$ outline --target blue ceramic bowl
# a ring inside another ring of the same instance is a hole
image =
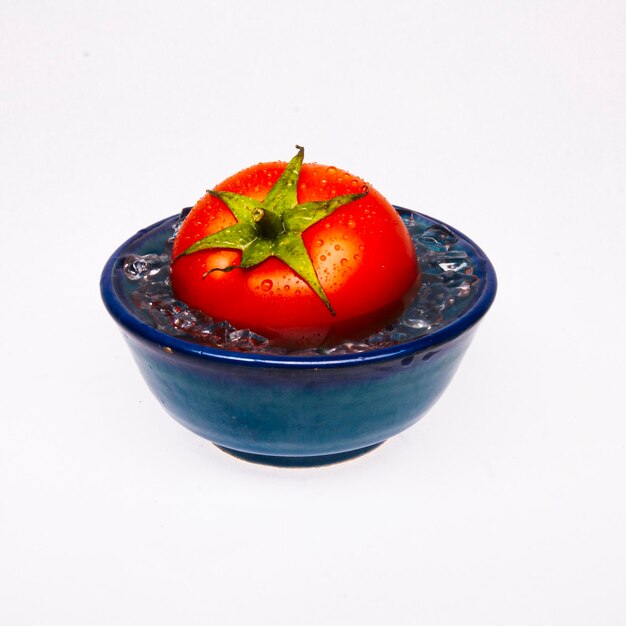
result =
[[[228,351],[202,345],[158,331],[140,319],[131,300],[132,284],[124,277],[123,262],[128,254],[162,253],[177,216],[163,220],[139,232],[125,243],[111,256],[102,273],[101,292],[108,311],[118,323],[145,380],[166,411],[186,427],[226,451],[246,460],[280,466],[315,466],[337,462],[363,454],[415,423],[438,399],[452,378],[480,320],[492,304],[496,291],[496,277],[493,267],[479,247],[455,229],[420,214],[420,219],[449,229],[459,238],[456,247],[465,251],[472,261],[479,282],[470,308],[450,323],[424,336],[395,346],[342,356],[291,356]]]

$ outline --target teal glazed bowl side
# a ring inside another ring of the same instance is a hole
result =
[[[365,362],[338,368],[280,368],[208,361],[194,355],[170,352],[130,334],[126,338],[144,379],[167,412],[190,430],[220,446],[245,453],[283,457],[300,457],[329,455],[359,450],[382,442],[413,424],[433,405],[449,383],[473,335],[471,331],[444,345],[408,356],[384,361]]]
[[[297,356],[234,352],[209,347],[161,332],[140,319],[132,303],[132,284],[124,278],[123,261],[128,254],[162,253],[176,217],[169,218],[137,233],[112,255],[101,274],[101,294],[109,312],[119,325],[145,381],[168,413],[190,430],[241,458],[258,462],[288,466],[322,465],[359,455],[412,425],[431,408],[450,382],[475,332],[477,324],[492,304],[496,291],[496,276],[490,262],[478,247],[461,233],[435,220],[419,215],[437,225],[444,226],[456,234],[471,258],[480,281],[479,291],[468,311],[444,327],[412,341],[363,353],[338,356]]]

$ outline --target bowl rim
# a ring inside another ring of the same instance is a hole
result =
[[[484,269],[481,290],[472,306],[456,319],[441,328],[412,340],[395,345],[354,354],[334,355],[298,356],[269,354],[254,352],[237,352],[208,346],[162,332],[142,321],[130,312],[116,293],[113,273],[119,258],[126,253],[127,248],[145,234],[158,228],[166,222],[178,217],[178,215],[166,217],[139,231],[123,243],[108,259],[101,274],[100,286],[101,296],[108,311],[118,324],[140,338],[163,349],[210,361],[252,366],[307,369],[351,366],[406,358],[423,351],[450,342],[463,334],[481,320],[493,303],[497,289],[497,279],[494,267],[482,249],[459,230],[437,219],[415,210],[393,205],[396,210],[416,214],[448,229],[473,248],[476,258],[482,262]]]

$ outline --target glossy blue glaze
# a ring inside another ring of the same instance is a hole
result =
[[[392,347],[344,356],[295,357],[233,352],[211,348],[160,332],[143,322],[136,314],[130,298],[132,287],[123,275],[123,260],[127,254],[161,253],[175,218],[169,218],[139,232],[116,251],[105,267],[101,281],[102,296],[109,311],[119,324],[142,374],[154,394],[172,416],[192,431],[245,459],[279,465],[320,465],[356,456],[412,425],[429,409],[446,388],[473,336],[477,323],[489,308],[495,296],[496,280],[492,266],[479,248],[463,235],[450,227],[472,259],[480,282],[470,310],[446,326],[421,338]]]

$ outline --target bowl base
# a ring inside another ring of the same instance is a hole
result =
[[[380,442],[376,444],[354,450],[338,453],[310,456],[275,456],[250,453],[232,449],[215,444],[217,448],[239,459],[253,463],[281,467],[317,467],[334,464],[353,459],[363,455],[371,451],[380,446],[385,442]]]

